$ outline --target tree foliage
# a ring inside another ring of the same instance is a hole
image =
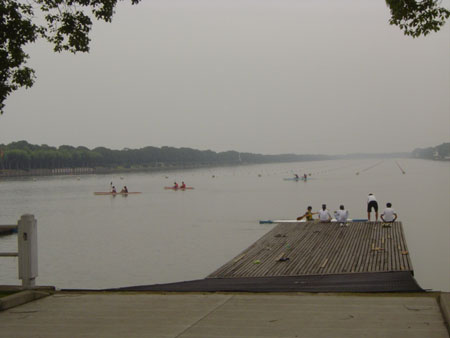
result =
[[[267,155],[248,153],[239,153],[235,151],[217,152],[209,150],[204,151],[188,148],[177,148],[164,146],[160,148],[150,146],[139,149],[132,149],[114,150],[103,147],[98,147],[91,150],[81,146],[77,147],[62,145],[57,148],[46,145],[32,145],[25,141],[19,141],[4,145],[0,144],[0,169],[9,170],[76,168],[86,167],[93,168],[99,167],[108,168],[155,168],[177,166],[196,166],[219,165],[248,164],[280,162],[290,162],[312,160],[327,160],[335,157],[324,155],[299,155],[291,154]]]
[[[27,44],[35,42],[40,37],[52,43],[56,52],[67,51],[74,53],[81,52],[88,52],[90,40],[89,33],[92,27],[92,18],[108,22],[112,20],[115,8],[119,0],[0,0],[0,114],[2,114],[5,106],[5,101],[10,94],[21,87],[29,88],[33,85],[35,78],[35,71],[25,65],[30,56],[22,50]],[[137,4],[142,0],[130,0],[132,4]]]
[[[424,0],[420,1],[412,0],[385,0],[391,11],[390,25],[395,25],[402,29],[405,35],[412,36],[413,38],[427,35],[431,32],[438,32],[450,16],[450,11],[445,8],[440,6],[441,1],[437,0]]]
[[[67,51],[74,53],[81,52],[88,52],[90,40],[89,36],[92,26],[92,18],[108,22],[112,20],[117,3],[124,0],[0,0],[0,114],[3,114],[6,99],[13,92],[22,87],[28,88],[32,86],[35,80],[35,71],[25,65],[29,57],[23,49],[27,44],[35,42],[39,38],[43,38],[52,43],[56,52]],[[428,34],[432,31],[437,31],[443,26],[450,15],[448,10],[440,6],[440,0],[386,0],[392,15],[390,23],[398,26],[407,35],[414,37]],[[133,4],[137,4],[142,0],[129,0]]]
[[[425,148],[418,148],[413,150],[412,155],[415,158],[432,159],[441,160],[445,159],[446,160],[450,160],[450,143],[443,143],[437,146]]]

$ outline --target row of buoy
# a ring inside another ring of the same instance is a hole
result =
[[[384,162],[382,161],[376,163],[375,164],[368,167],[357,172],[356,171],[356,175],[358,175],[361,173],[359,172],[364,172],[369,170],[377,166],[382,163]]]
[[[355,175],[359,175],[360,173],[361,172],[368,171],[368,170],[373,168],[384,162],[385,161],[380,161],[375,164],[364,169],[355,173],[357,174]],[[406,171],[401,167],[397,161],[395,161],[396,164],[400,170],[401,170],[402,174],[406,174]]]
[[[308,173],[308,176],[325,174],[338,170],[350,167],[352,165],[345,165],[347,166],[342,166],[325,170],[316,171]],[[363,172],[367,171],[379,165],[385,161],[380,161],[368,167],[356,172],[356,176]],[[283,171],[272,173],[267,174],[267,176],[271,176],[272,174],[277,175],[281,173],[292,173],[295,171],[293,170]],[[402,175],[406,173],[396,160],[397,167],[398,166],[402,173]],[[262,177],[264,175],[260,173],[257,174],[258,177]],[[213,174],[211,177],[216,179],[216,175]],[[169,180],[169,176],[166,175],[165,178]],[[122,175],[120,178],[123,179]],[[299,171],[303,171],[305,170],[301,170]],[[235,176],[234,173],[233,176]]]
[[[402,173],[403,174],[407,173],[403,170],[403,169],[396,160],[397,167],[398,166]]]

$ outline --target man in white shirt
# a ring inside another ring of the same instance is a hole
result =
[[[381,218],[383,222],[391,223],[395,221],[397,219],[397,215],[393,209],[392,210],[392,205],[391,203],[387,203],[386,206],[386,210],[385,208],[382,214],[381,213]]]
[[[340,210],[336,211],[335,210],[335,215],[336,221],[340,223],[340,226],[344,226],[345,224],[347,227],[346,221],[347,223],[348,216],[349,214],[347,210],[345,210],[344,205],[340,205]]]
[[[378,221],[378,204],[375,197],[371,192],[368,196],[367,204],[368,220],[369,221],[370,221],[372,208],[375,212],[375,220]]]
[[[330,212],[326,209],[326,205],[324,203],[322,206],[322,210],[318,211],[319,217],[320,222],[331,222],[332,217],[331,216]]]

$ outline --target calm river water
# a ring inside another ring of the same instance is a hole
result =
[[[342,202],[350,212],[350,218],[366,218],[366,199],[369,192],[377,197],[381,208],[390,201],[403,224],[416,278],[423,288],[450,292],[450,163],[410,159],[393,160],[354,160],[305,162],[259,165],[138,174],[106,175],[43,177],[0,181],[0,224],[13,224],[25,213],[33,213],[38,221],[39,285],[53,285],[59,288],[106,288],[181,281],[203,278],[234,257],[272,228],[270,224],[260,225],[257,220],[278,219],[292,219],[303,213],[309,204],[316,210],[325,202],[331,210],[336,210]],[[17,277],[17,258],[0,258],[0,284],[21,284]],[[131,191],[142,191],[140,195],[118,196],[94,196],[93,191],[108,191],[111,180],[119,189],[126,184]],[[0,237],[0,252],[17,251],[17,235]],[[172,191],[162,189],[175,181],[184,181],[196,189],[187,191]],[[306,173],[313,174],[308,182],[283,181],[283,177]],[[402,174],[399,165],[406,173]]]

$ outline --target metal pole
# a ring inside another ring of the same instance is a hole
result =
[[[34,288],[35,284],[35,279],[38,275],[37,244],[37,221],[34,217],[34,215],[26,214],[21,216],[21,218],[18,222],[18,252],[19,274],[19,279],[22,279],[22,287],[26,289]]]

